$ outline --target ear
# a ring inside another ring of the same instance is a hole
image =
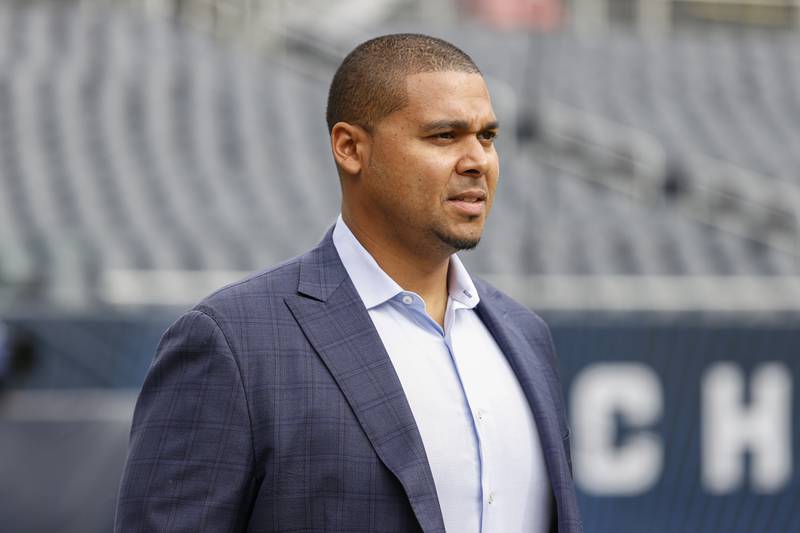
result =
[[[345,122],[338,122],[333,127],[330,134],[332,153],[337,165],[344,174],[355,176],[361,173],[368,158],[371,137],[363,127]]]

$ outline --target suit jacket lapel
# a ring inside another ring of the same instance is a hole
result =
[[[564,504],[561,500],[560,484],[567,460],[563,442],[563,436],[549,383],[555,381],[554,370],[542,360],[542,354],[537,352],[513,327],[509,327],[510,322],[507,311],[499,305],[491,292],[487,294],[483,284],[476,284],[481,298],[476,311],[493,336],[512,367],[530,405],[536,424],[552,489],[556,502],[557,510],[563,509]]]
[[[418,429],[396,372],[364,306],[338,257],[329,233],[319,247],[301,259],[300,281],[297,295],[286,299],[287,304],[306,336],[333,376],[382,462],[398,479],[404,488],[417,519],[425,532],[444,532],[444,526],[432,474]]]

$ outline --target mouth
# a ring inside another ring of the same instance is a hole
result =
[[[465,216],[473,217],[478,216],[484,213],[487,195],[485,191],[478,189],[465,191],[452,195],[447,198],[447,203],[455,208],[456,211]]]

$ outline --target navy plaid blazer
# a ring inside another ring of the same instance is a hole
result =
[[[120,487],[115,523],[117,532],[412,532],[445,532],[438,499],[423,444],[401,384],[368,314],[336,252],[330,231],[318,247],[302,256],[215,292],[179,319],[164,334],[140,394],[133,419],[129,452]],[[480,280],[474,280],[481,299],[476,309],[508,359],[527,396],[537,425],[554,498],[554,531],[576,533],[582,531],[571,472],[567,425],[552,340],[547,327],[539,317]]]

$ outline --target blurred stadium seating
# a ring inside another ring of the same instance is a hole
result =
[[[327,83],[343,53],[365,38],[390,31],[428,31],[464,47],[485,71],[501,122],[502,181],[485,240],[465,258],[472,271],[500,285],[551,320],[569,383],[591,359],[648,359],[665,381],[667,399],[700,382],[704,365],[729,356],[752,369],[766,353],[795,370],[800,284],[800,48],[796,2],[719,2],[714,11],[710,2],[611,2],[598,23],[596,6],[579,0],[565,5],[564,27],[556,31],[488,28],[468,14],[483,14],[477,2],[362,1],[306,2],[19,2],[0,5],[0,317],[20,342],[24,372],[8,376],[0,398],[0,523],[20,523],[13,531],[105,531],[109,526],[132,402],[161,331],[178,312],[219,285],[292,256],[314,245],[336,217],[339,193],[323,120]],[[798,484],[794,477],[777,498],[754,510],[742,526],[700,514],[669,526],[652,521],[668,515],[675,499],[655,490],[641,507],[633,499],[615,503],[582,495],[590,531],[762,531],[764,509],[773,509],[783,532],[800,526],[796,518],[782,517]],[[744,492],[708,506],[721,514],[755,500]],[[32,501],[60,496],[51,513],[38,513]],[[694,469],[662,490],[692,486]],[[682,403],[680,418],[696,422],[697,407]],[[692,448],[673,460],[692,465],[701,452]],[[658,430],[664,439],[676,438],[667,423]],[[688,364],[668,363],[671,348]],[[682,429],[686,443],[695,429]],[[92,497],[96,509],[81,504]]]
[[[339,57],[330,51],[343,50],[374,31],[352,33],[335,42],[310,41],[299,47],[296,34],[279,57],[252,57],[169,23],[103,10],[43,6],[3,10],[0,114],[3,195],[0,274],[4,299],[62,303],[66,306],[167,300],[186,305],[214,287],[220,275],[186,293],[170,271],[232,271],[229,279],[300,252],[316,240],[335,215],[337,187],[322,125],[326,80]],[[479,273],[524,276],[794,276],[798,274],[800,183],[796,176],[800,155],[786,147],[799,143],[796,40],[792,36],[682,35],[655,41],[626,34],[583,39],[567,33],[538,34],[481,32],[480,41],[459,36],[460,29],[437,31],[467,48],[485,68],[507,127],[502,142],[505,181],[485,245],[469,261]],[[544,304],[559,307],[558,295],[546,295]],[[797,286],[782,283],[797,298]]]

